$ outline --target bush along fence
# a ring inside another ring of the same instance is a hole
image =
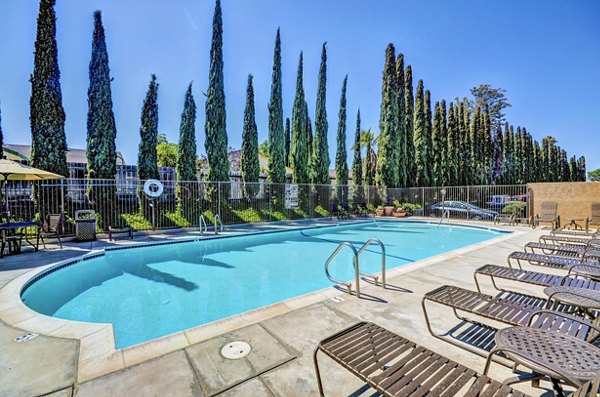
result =
[[[92,208],[97,214],[97,228],[99,232],[108,231],[108,226],[121,227],[129,225],[139,231],[165,228],[198,227],[200,216],[204,216],[207,224],[213,226],[217,214],[223,225],[330,217],[335,206],[343,208],[346,203],[351,211],[362,206],[371,216],[387,207],[392,207],[395,213],[401,206],[407,214],[440,217],[444,212],[451,218],[490,220],[507,209],[514,211],[514,202],[527,202],[527,185],[442,187],[381,189],[374,186],[286,184],[271,184],[267,182],[245,183],[239,181],[223,182],[166,182],[159,197],[151,198],[144,191],[144,180],[102,180],[68,179],[60,181],[39,181],[33,182],[9,181],[7,198],[12,220],[41,219],[42,215],[64,213],[66,221],[64,234],[73,234],[75,211]],[[520,205],[517,210],[523,218],[529,217],[527,205]]]

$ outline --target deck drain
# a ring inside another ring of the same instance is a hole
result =
[[[35,333],[27,333],[17,337],[14,339],[12,340],[18,343],[24,343],[29,341],[37,337],[39,335]]]
[[[251,351],[251,347],[248,343],[241,341],[236,341],[225,344],[220,351],[222,356],[228,359],[239,359],[244,357],[248,355]]]

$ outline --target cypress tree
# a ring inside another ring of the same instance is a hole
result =
[[[87,148],[86,152],[87,162],[87,178],[114,178],[117,172],[116,165],[116,125],[112,107],[111,88],[111,81],[105,35],[100,11],[94,11],[94,28],[92,46],[92,54],[89,66],[88,109],[87,120]]]
[[[312,120],[308,114],[308,109],[306,105],[305,107],[306,122],[305,129],[305,134],[307,141],[307,143],[308,169],[307,167],[309,178],[310,178],[311,173],[314,168],[313,154],[314,144],[312,124]]]
[[[415,186],[416,171],[414,157],[415,159],[414,136],[414,100],[413,91],[412,68],[409,64],[405,69],[404,78],[405,112],[405,131],[406,153],[406,187]]]
[[[455,186],[460,184],[460,174],[461,172],[460,167],[462,154],[460,148],[460,135],[457,116],[458,114],[457,107],[450,101],[448,113],[448,128],[447,151],[447,183],[451,186]]]
[[[1,116],[1,110],[0,113],[0,159],[4,159],[3,144],[4,144],[3,137],[2,125]],[[1,195],[1,191],[0,193]]]
[[[213,34],[211,46],[210,57],[209,83],[205,108],[206,117],[205,124],[205,146],[209,168],[208,173],[208,181],[229,181],[228,141],[226,127],[226,114],[223,69],[223,33],[221,3],[220,0],[216,0],[213,22]]]
[[[469,118],[468,110],[465,107],[465,102],[459,102],[457,114],[457,121],[459,132],[459,176],[458,183],[461,185],[468,185],[470,177],[470,163],[471,146],[470,141],[469,126],[468,122]]]
[[[512,175],[512,153],[513,149],[512,136],[510,132],[508,121],[505,125],[503,140],[503,160],[502,183],[505,184],[513,184],[514,182]]]
[[[444,175],[442,169],[442,152],[441,133],[442,135],[441,126],[441,110],[440,103],[436,101],[433,119],[432,132],[432,143],[431,150],[433,157],[431,163],[429,163],[433,170],[432,174],[431,183],[432,186],[443,186]]]
[[[253,77],[250,73],[248,77],[246,101],[242,137],[241,160],[241,168],[242,178],[244,182],[246,194],[251,198],[255,193],[256,189],[246,183],[256,183],[259,181],[260,167],[258,152],[258,132],[255,117],[255,108],[253,82]]]
[[[290,118],[286,118],[285,129],[285,147],[286,155],[285,153],[286,166],[289,167],[290,163],[289,157],[290,157],[291,136]]]
[[[469,132],[469,149],[468,171],[469,176],[466,182],[470,185],[480,184],[482,162],[481,157],[482,148],[479,140],[480,136],[479,130],[480,128],[480,116],[481,108],[477,107],[471,120]]]
[[[397,55],[396,64],[396,71],[398,107],[398,131],[397,135],[398,147],[397,153],[398,157],[398,185],[401,187],[406,187],[407,181],[407,163],[413,159],[407,158],[407,153],[406,142],[407,138],[406,127],[405,101],[404,80],[404,57],[401,53]]]
[[[315,118],[315,132],[312,157],[313,159],[313,170],[312,181],[316,184],[330,184],[329,167],[330,162],[329,155],[329,151],[327,138],[328,132],[328,126],[326,104],[326,84],[327,62],[326,43],[322,45],[321,62],[318,78],[318,85]]]
[[[433,173],[434,165],[433,167],[434,156],[432,146],[432,119],[431,96],[430,91],[426,89],[424,98],[425,100],[425,110],[426,132],[425,138],[426,138],[427,155],[426,157],[427,161],[425,165],[426,166],[426,170],[428,182],[427,186],[432,186],[433,182]]]
[[[355,133],[354,140],[353,150],[354,154],[352,168],[352,178],[354,185],[358,186],[362,184],[362,180],[363,172],[362,168],[361,147],[361,127],[360,108],[357,112]]]
[[[500,126],[498,126],[494,135],[492,149],[492,164],[491,183],[495,185],[501,183],[502,179],[503,167],[504,162],[503,143],[503,137],[502,130]]]
[[[373,138],[373,134],[370,130],[363,133],[363,141],[366,141],[366,148],[363,185],[367,187],[374,185],[375,179],[373,163],[373,159],[374,155],[372,146]]]
[[[492,168],[492,157],[493,149],[491,129],[491,122],[489,112],[487,107],[481,115],[482,118],[480,126],[482,135],[481,140],[483,145],[482,158],[483,163],[481,181],[484,184],[491,184]]]
[[[378,142],[377,169],[376,177],[378,186],[382,188],[388,187],[389,188],[397,187],[399,182],[398,173],[399,164],[398,161],[398,101],[397,97],[398,93],[397,85],[398,86],[396,70],[396,59],[394,46],[390,42],[386,49],[385,63],[383,72],[382,91],[382,96],[379,125],[380,133]]]
[[[281,47],[280,34],[280,29],[278,28],[276,36],[273,60],[273,65],[270,102],[268,107],[269,111],[269,148],[268,171],[268,179],[273,183],[285,183],[286,179],[285,171],[286,159],[286,136],[284,136],[283,116],[282,95]]]
[[[540,145],[538,141],[533,141],[533,150],[534,166],[530,182],[538,182],[542,181],[542,176],[541,172],[542,166],[542,158],[541,149]]]
[[[441,164],[439,168],[441,174],[439,182],[442,186],[448,185],[448,177],[449,173],[448,168],[448,130],[446,108],[446,104],[445,100],[441,100],[440,105],[440,120],[439,133],[440,157]]]
[[[522,173],[523,183],[528,183],[530,179],[530,174],[532,166],[531,160],[532,156],[532,152],[529,146],[529,135],[527,132],[525,127],[522,128],[521,142],[521,146],[522,166],[523,169]]]
[[[587,172],[585,158],[584,156],[580,156],[578,162],[579,175],[579,179],[577,180],[584,182],[587,180]]]
[[[414,114],[414,141],[415,155],[414,160],[416,167],[416,186],[428,186],[429,182],[428,177],[428,158],[427,137],[426,139],[427,131],[426,112],[424,100],[424,92],[423,81],[419,79],[417,87]]]
[[[180,131],[177,158],[176,172],[178,181],[196,181],[196,144],[195,131],[196,107],[192,92],[192,83],[190,83],[185,95],[184,108],[181,116]]]
[[[566,182],[570,181],[571,179],[569,164],[566,151],[561,149],[560,154],[560,159],[561,177],[561,181]]]
[[[67,143],[64,129],[66,116],[62,104],[62,94],[60,84],[60,74],[57,56],[56,29],[56,18],[54,10],[55,0],[40,0],[34,54],[34,69],[30,79],[32,89],[30,100],[30,123],[32,139],[31,156],[31,165],[64,176],[68,176],[69,172],[66,159]]]
[[[290,166],[292,169],[292,179],[293,183],[308,183],[308,152],[306,132],[307,132],[307,120],[305,98],[303,86],[303,55],[301,51],[300,56],[297,74],[296,91],[293,108],[292,117],[291,137],[290,160]]]
[[[158,84],[156,81],[156,76],[152,74],[149,86],[143,105],[141,119],[140,137],[141,139],[139,145],[137,171],[139,180],[158,179],[159,175],[157,165],[157,152],[156,148],[158,143],[158,109],[157,96]]]
[[[522,162],[521,139],[521,128],[518,126],[515,134],[513,126],[511,126],[510,129],[513,141],[513,175],[514,183],[519,184],[523,183],[522,174]]]
[[[338,117],[337,145],[336,158],[336,185],[348,185],[348,179],[347,153],[346,148],[346,100],[347,78],[347,74],[343,82],[341,98],[340,99],[340,107]]]

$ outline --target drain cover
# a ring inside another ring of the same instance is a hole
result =
[[[27,333],[22,335],[21,335],[14,339],[13,340],[18,343],[23,343],[27,342],[32,339],[36,338],[39,335],[35,333]]]
[[[220,351],[222,356],[228,359],[239,359],[244,357],[248,355],[251,351],[251,347],[248,343],[241,341],[236,341],[225,344]]]

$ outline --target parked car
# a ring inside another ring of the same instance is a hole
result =
[[[498,212],[480,208],[472,204],[461,201],[446,201],[442,202],[439,202],[429,206],[428,209],[432,216],[442,216],[443,212],[448,211],[451,217],[479,220],[493,220],[498,214]]]
[[[486,207],[490,209],[500,210],[514,201],[509,195],[496,195],[488,197],[488,198],[486,202]]]
[[[513,201],[526,202],[527,202],[527,195],[515,195],[511,197]]]

